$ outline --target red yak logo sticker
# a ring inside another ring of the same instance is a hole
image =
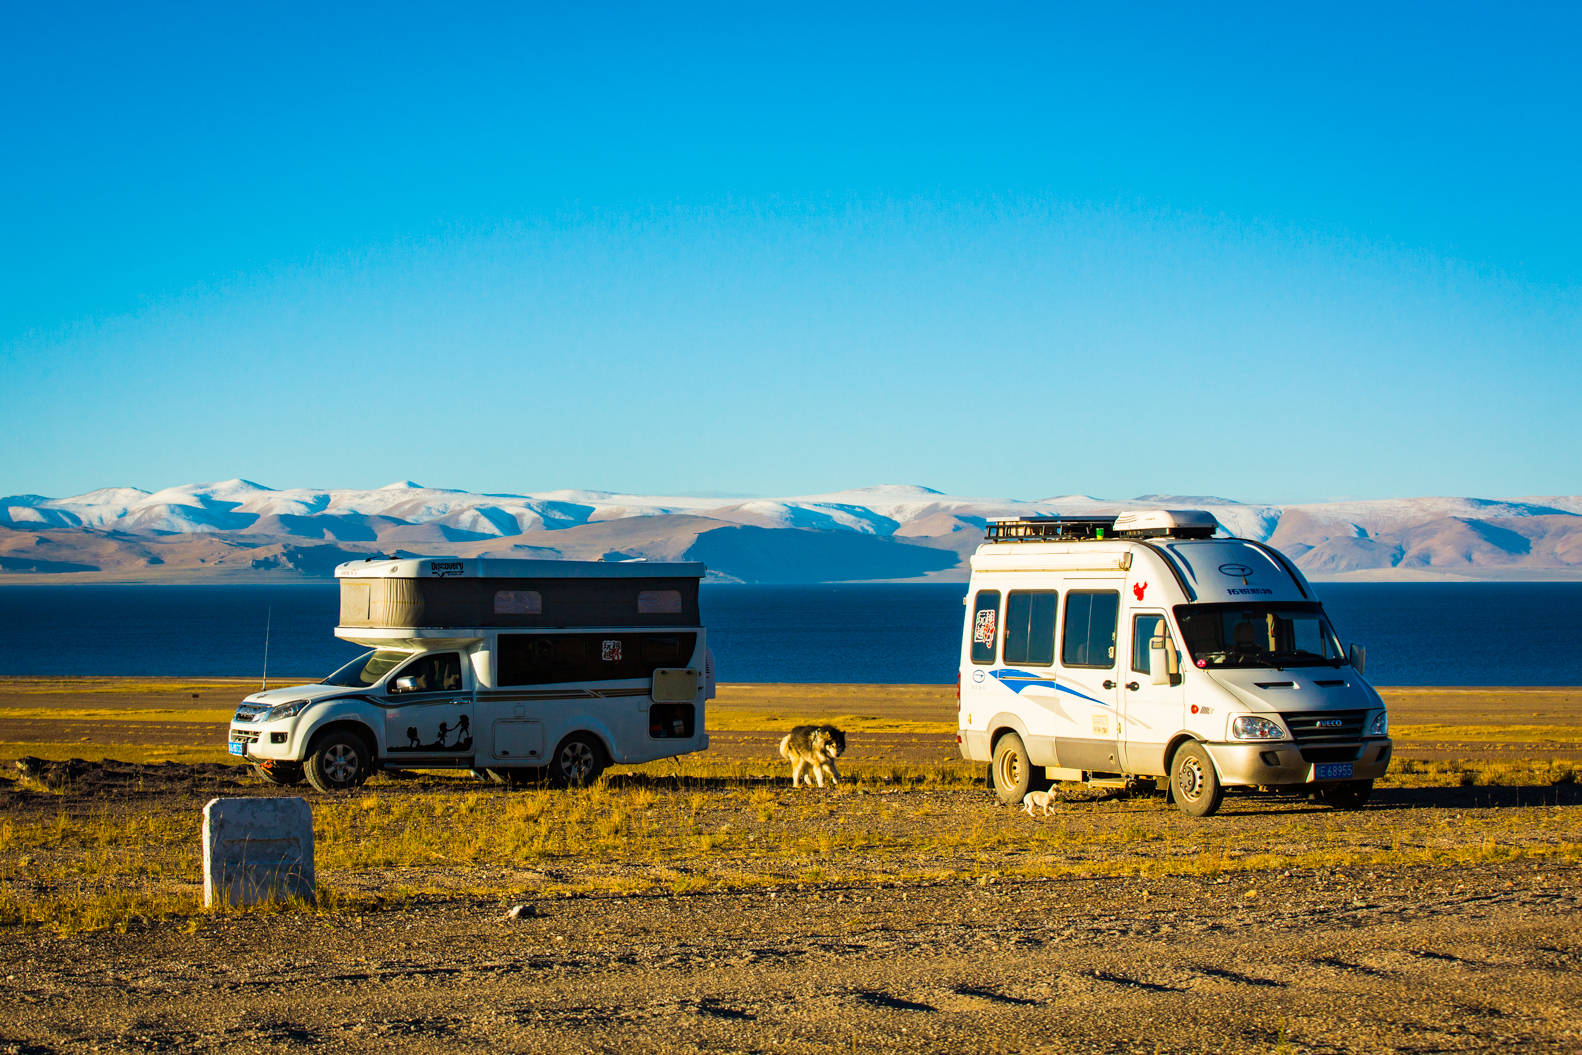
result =
[[[1140,583],[1134,584],[1132,588],[1137,601],[1142,602],[1148,583],[1145,581]]]

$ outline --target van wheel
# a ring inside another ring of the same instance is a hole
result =
[[[1224,794],[1212,761],[1205,748],[1193,740],[1182,745],[1174,755],[1171,768],[1171,788],[1177,807],[1190,816],[1205,817],[1213,814],[1219,809]]]
[[[1324,802],[1336,809],[1351,810],[1361,808],[1370,797],[1374,782],[1370,779],[1327,786],[1320,789],[1320,794]]]
[[[556,749],[548,767],[550,780],[558,786],[584,786],[595,781],[605,766],[601,745],[588,734],[576,733],[565,738]]]
[[[991,768],[992,782],[999,801],[1005,804],[1019,804],[1031,789],[1033,780],[1033,768],[1028,759],[1025,747],[1019,736],[1014,733],[1007,733],[996,743]]]
[[[291,786],[300,783],[304,778],[304,766],[299,763],[273,760],[255,764],[253,768],[256,774],[267,783],[278,786]]]
[[[360,786],[367,780],[371,770],[370,752],[364,740],[356,734],[345,731],[332,731],[315,742],[305,763],[306,776],[312,786],[323,793],[347,790]]]

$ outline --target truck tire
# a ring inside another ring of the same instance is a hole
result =
[[[561,787],[579,787],[593,783],[605,767],[603,747],[595,738],[586,733],[574,733],[562,740],[551,757],[548,769],[548,775],[551,782]]]
[[[1370,797],[1374,782],[1370,780],[1362,780],[1326,786],[1320,789],[1320,794],[1324,802],[1336,809],[1352,810],[1361,808]]]
[[[1024,744],[1016,733],[1010,732],[1002,736],[995,746],[991,768],[992,783],[999,801],[1005,804],[1019,804],[1032,788],[1034,779],[1033,767],[1029,761]]]
[[[304,766],[308,782],[321,793],[350,790],[362,785],[371,773],[371,752],[361,736],[346,730],[332,730],[314,742]]]
[[[300,763],[272,760],[254,764],[254,771],[263,781],[276,786],[291,786],[302,782],[304,778],[304,766]]]
[[[1176,751],[1171,764],[1171,791],[1177,806],[1185,813],[1194,817],[1209,817],[1219,809],[1223,796],[1223,790],[1212,761],[1204,747],[1196,741],[1187,741]]]

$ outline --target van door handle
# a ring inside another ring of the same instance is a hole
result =
[[[1138,691],[1140,687],[1139,683],[1135,681],[1126,683],[1126,688],[1131,691]]]
[[[1108,689],[1113,689],[1116,685],[1116,681],[1105,679],[1102,684],[1103,688]]]

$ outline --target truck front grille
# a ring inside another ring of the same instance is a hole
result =
[[[259,716],[264,714],[272,709],[269,705],[259,704],[241,703],[233,716],[233,722],[252,722],[257,720]]]
[[[1282,713],[1282,717],[1293,738],[1300,744],[1315,744],[1351,742],[1361,739],[1367,711],[1363,710],[1339,710],[1329,711]]]
[[[256,731],[237,731],[233,730],[230,734],[230,742],[234,743],[253,744],[259,741],[261,734]]]

